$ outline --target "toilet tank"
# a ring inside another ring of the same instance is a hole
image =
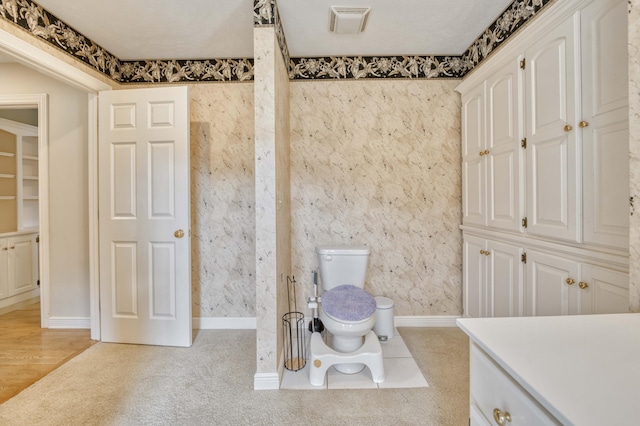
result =
[[[356,286],[360,288],[364,288],[368,261],[370,251],[369,247],[363,245],[357,246],[324,245],[316,247],[316,252],[318,257],[320,278],[322,287],[327,291],[338,286],[348,284]]]

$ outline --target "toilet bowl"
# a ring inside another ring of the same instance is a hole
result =
[[[319,333],[313,333],[310,346],[311,361],[310,380],[312,385],[319,386],[323,384],[327,369],[332,366],[339,372],[346,374],[355,374],[369,366],[374,383],[384,382],[384,372],[381,346],[372,328],[374,327],[377,307],[375,298],[363,289],[370,250],[365,246],[320,246],[315,249],[318,256],[321,286],[325,291],[320,298],[319,315],[324,326],[331,336],[331,348],[326,344]]]

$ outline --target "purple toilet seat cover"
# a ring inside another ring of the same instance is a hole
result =
[[[330,290],[322,295],[322,307],[326,314],[338,320],[347,321],[362,321],[372,316],[376,310],[376,302],[374,297],[361,288],[351,285],[341,285]]]

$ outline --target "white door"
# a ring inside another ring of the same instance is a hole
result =
[[[488,306],[488,316],[493,317],[508,317],[521,316],[523,277],[523,265],[521,258],[523,251],[522,247],[504,243],[488,240],[487,244],[488,262],[488,275],[487,284]]]
[[[581,280],[579,284],[581,299],[581,314],[596,314],[627,313],[629,310],[629,274],[592,265],[584,264],[582,268]]]
[[[483,238],[467,235],[465,235],[463,242],[463,311],[464,317],[480,318],[486,316],[486,267],[487,263],[485,254],[486,242]]]
[[[552,238],[579,242],[580,236],[578,232],[581,226],[577,212],[581,198],[578,172],[576,106],[576,85],[579,80],[575,65],[575,24],[572,16],[526,51],[526,119],[527,155],[526,170],[528,232]]]
[[[99,97],[99,199],[101,337],[103,341],[127,343],[178,346],[191,346],[190,211],[189,116],[188,91],[186,87],[166,87],[162,88],[100,92]]]
[[[523,158],[521,145],[522,133],[521,129],[520,104],[521,71],[519,67],[519,60],[512,60],[510,64],[489,78],[486,83],[487,127],[487,147],[485,156],[487,163],[487,214],[488,226],[495,228],[513,231],[521,231],[521,221],[523,217],[523,192],[521,174]]]
[[[580,313],[579,298],[579,266],[578,262],[555,255],[529,250],[527,254],[527,270],[524,305],[525,315],[534,316],[574,315]]]
[[[628,250],[629,239],[629,160],[628,105],[627,2],[623,0],[605,0],[590,3],[581,13],[583,78],[582,83],[582,120],[584,167],[584,241]]]
[[[463,224],[486,225],[486,210],[485,203],[486,197],[485,186],[485,170],[486,166],[485,151],[484,97],[484,87],[482,83],[462,100],[462,151],[463,162],[462,166],[463,192]]]
[[[31,290],[36,287],[36,263],[33,261],[35,252],[35,236],[32,234],[9,238],[9,259],[8,263],[9,275],[9,293],[11,296]]]
[[[8,238],[0,238],[0,300],[9,296],[9,273],[8,269],[9,261],[9,242]]]

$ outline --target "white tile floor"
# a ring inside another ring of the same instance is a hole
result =
[[[394,338],[387,342],[381,342],[385,372],[385,382],[378,384],[374,383],[368,368],[357,374],[347,375],[340,373],[330,368],[323,386],[312,386],[309,382],[309,362],[303,369],[296,371],[284,370],[283,378],[281,384],[281,389],[376,389],[428,387],[426,380],[413,358],[404,341],[396,329]],[[307,334],[307,343],[311,335]]]

